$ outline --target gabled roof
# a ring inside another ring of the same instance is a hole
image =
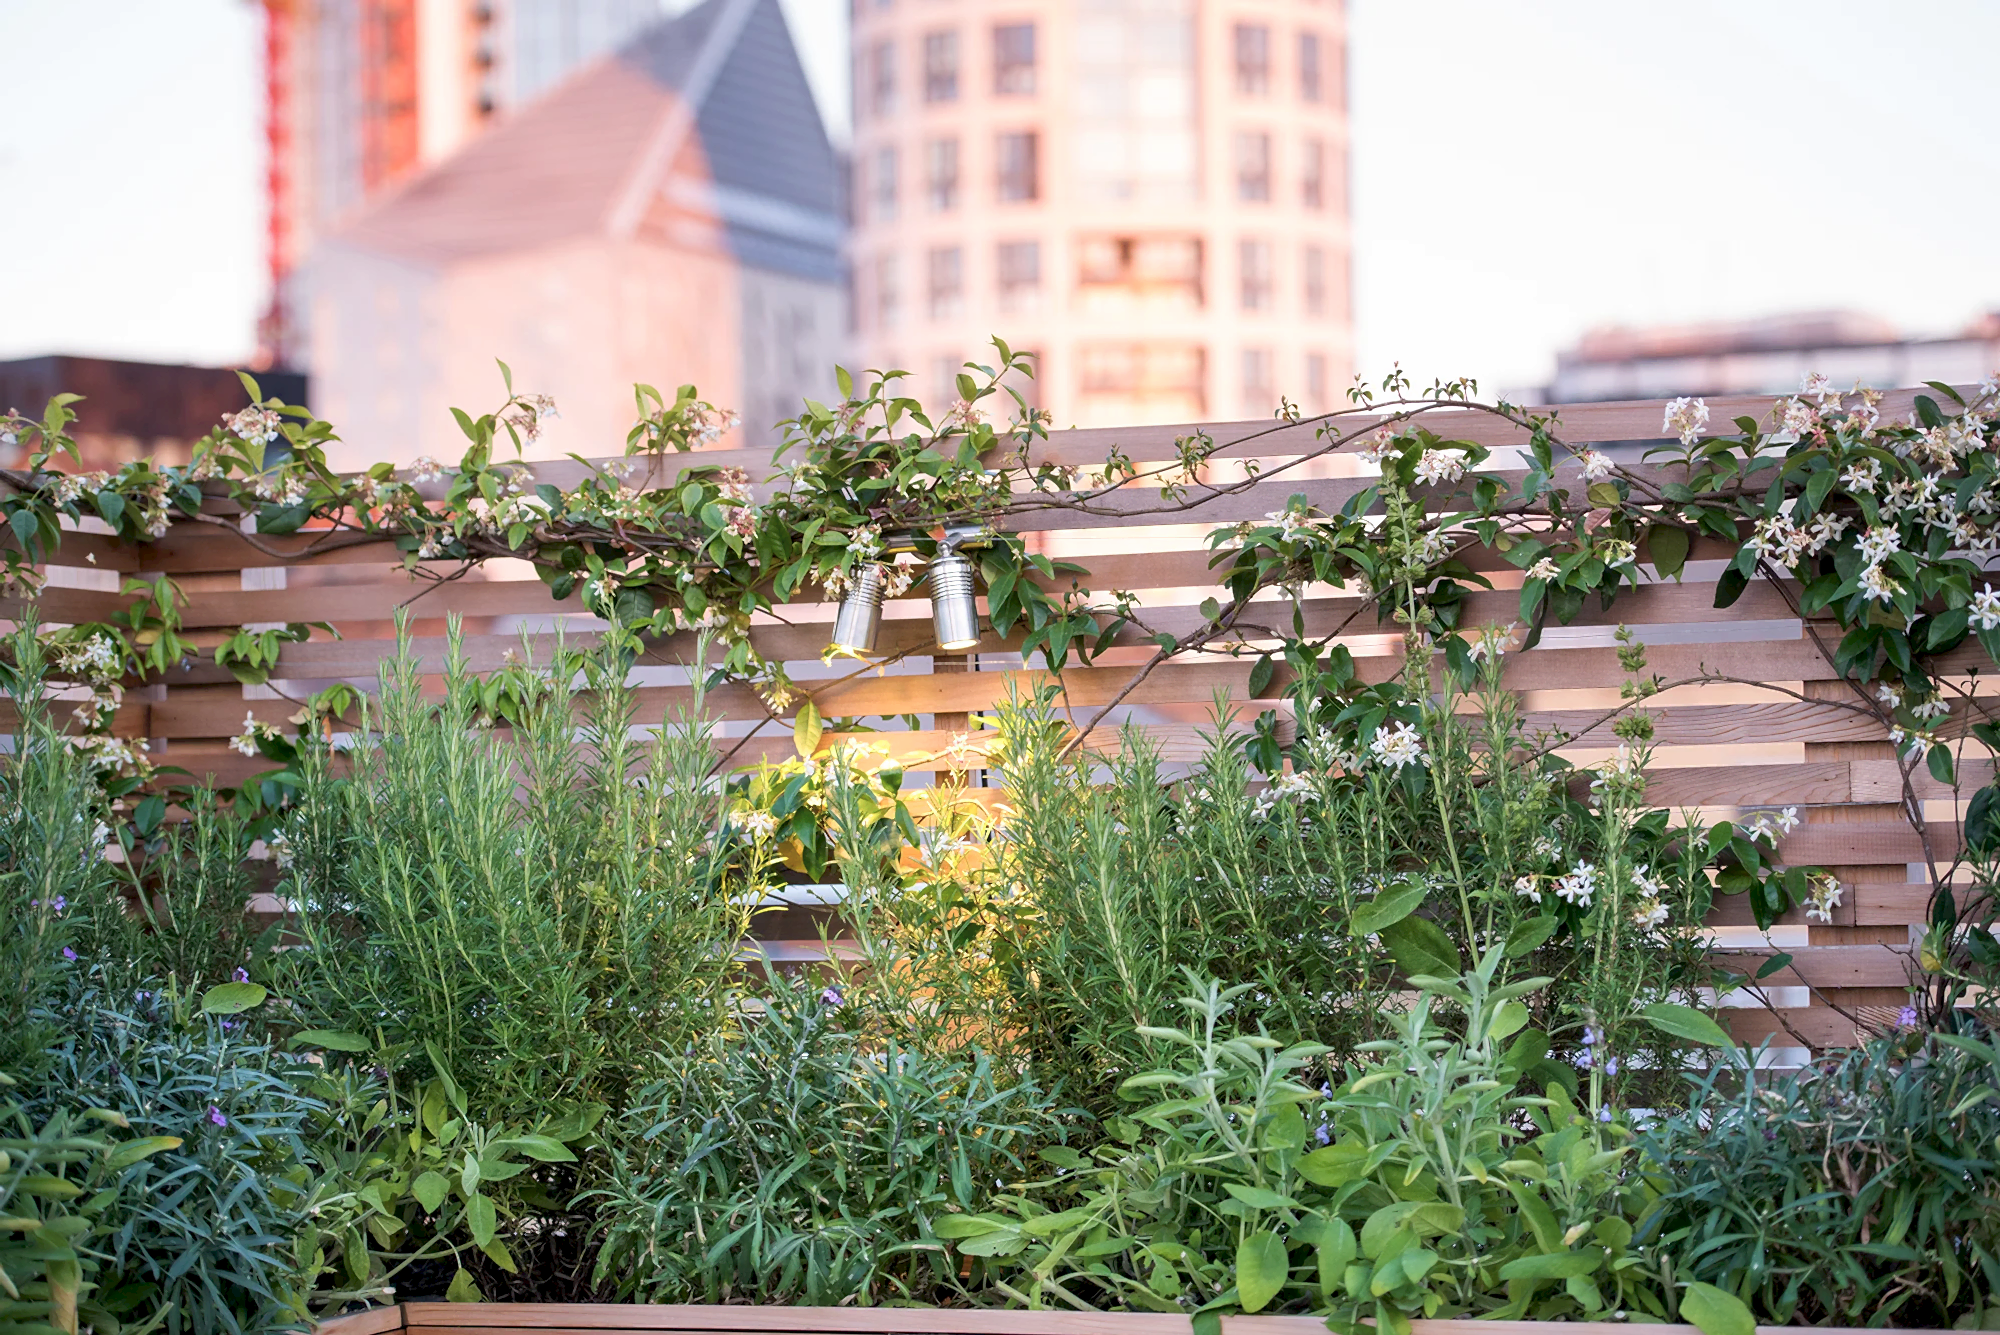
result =
[[[364,210],[334,235],[341,244],[429,262],[526,250],[588,236],[630,236],[685,156],[698,149],[712,180],[675,204],[711,212],[722,221],[732,248],[745,265],[831,281],[838,278],[841,231],[836,160],[777,0],[707,0],[688,12],[651,26],[615,55],[596,61]]]

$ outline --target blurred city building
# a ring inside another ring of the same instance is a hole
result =
[[[1700,324],[1605,328],[1588,332],[1573,348],[1558,353],[1553,383],[1519,398],[1539,403],[1628,400],[1693,395],[1784,393],[1795,391],[1806,373],[1824,373],[1838,386],[1907,387],[1934,380],[1957,384],[1976,383],[2000,366],[2000,311],[1988,313],[1952,335],[1911,338],[1883,319],[1843,310]]]
[[[71,430],[84,471],[111,470],[146,456],[162,464],[185,464],[191,457],[193,444],[218,425],[223,417],[247,407],[251,399],[234,369],[136,362],[67,355],[52,355],[0,362],[0,407],[39,420],[50,398],[63,391],[84,396],[72,409],[79,415]],[[255,374],[263,394],[292,403],[306,402],[306,377],[291,372],[261,371]],[[0,442],[0,467],[19,467],[26,463],[18,448]],[[58,459],[57,467],[74,468],[75,463]]]
[[[852,270],[859,360],[911,370],[923,398],[948,401],[960,362],[989,359],[994,334],[1040,358],[1033,394],[1059,425],[1117,425],[1270,415],[1282,393],[1310,411],[1330,407],[1352,376],[1345,23],[1340,0],[965,0],[954,4],[853,0]]]
[[[538,452],[616,453],[634,419],[632,384],[695,382],[708,400],[743,412],[743,444],[775,439],[770,424],[798,410],[802,395],[829,393],[844,331],[839,168],[777,0],[708,0],[678,17],[655,22],[613,54],[593,60],[328,226],[285,275],[292,322],[281,356],[312,371],[316,410],[342,429],[341,461],[459,453],[464,442],[447,408],[483,411],[503,397],[495,358],[509,362],[519,390],[553,395],[561,414]]]
[[[497,113],[530,100],[579,66],[610,51],[661,15],[660,0],[263,0],[268,239],[274,298],[261,332],[267,357],[281,352],[291,315],[282,302],[288,274],[331,224],[423,166],[439,161],[464,144]]]

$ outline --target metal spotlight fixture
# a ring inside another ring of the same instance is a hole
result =
[[[832,640],[832,649],[856,655],[864,655],[874,651],[880,627],[885,589],[882,567],[870,561],[858,567],[838,610]]]
[[[943,652],[963,652],[976,648],[980,638],[979,618],[975,600],[973,567],[970,561],[951,546],[956,536],[949,533],[929,565],[934,629],[937,646]]]

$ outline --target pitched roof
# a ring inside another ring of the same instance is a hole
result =
[[[631,235],[645,206],[666,187],[673,164],[691,147],[704,155],[711,180],[686,200],[719,216],[734,251],[746,265],[828,280],[837,279],[840,236],[837,163],[777,0],[707,0],[690,11],[649,27],[620,52],[583,67],[550,93],[508,117],[364,210],[334,235],[343,244],[429,262],[525,250],[588,235]]]

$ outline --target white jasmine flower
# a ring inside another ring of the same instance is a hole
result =
[[[1584,478],[1590,482],[1596,482],[1608,477],[1616,466],[1610,457],[1595,449],[1585,449],[1579,457]]]
[[[1859,583],[1867,599],[1871,601],[1891,602],[1902,591],[1902,586],[1885,576],[1879,565],[1869,565],[1861,572]]]
[[[1387,768],[1399,770],[1411,764],[1428,764],[1428,758],[1424,754],[1421,737],[1409,723],[1401,722],[1393,729],[1378,729],[1370,745],[1370,750],[1375,760]]]
[[[1467,451],[1441,449],[1428,451],[1418,460],[1415,472],[1416,481],[1422,484],[1452,483],[1462,477],[1466,470]]]
[[[1524,875],[1517,878],[1514,883],[1514,889],[1517,895],[1528,899],[1539,906],[1544,900],[1536,877]]]
[[[1586,909],[1590,906],[1597,884],[1597,871],[1593,864],[1579,860],[1568,873],[1557,880],[1555,890],[1556,895],[1565,901]]]
[[[1546,580],[1557,578],[1561,572],[1556,560],[1551,557],[1543,557],[1530,566],[1527,572],[1527,578],[1531,579]]]
[[[1856,543],[1859,553],[1866,563],[1877,564],[1900,549],[1900,535],[1896,529],[1885,524],[1865,531]]]
[[[1699,437],[1709,418],[1709,411],[1703,399],[1692,397],[1680,397],[1669,402],[1666,407],[1662,430],[1677,434],[1683,445],[1692,445]]]
[[[1975,594],[1970,605],[1969,614],[1971,622],[1978,630],[1985,631],[2000,629],[2000,590],[1989,587]]]
[[[1400,453],[1396,438],[1395,428],[1392,424],[1386,423],[1376,429],[1359,452],[1361,461],[1378,468],[1383,467]]]

